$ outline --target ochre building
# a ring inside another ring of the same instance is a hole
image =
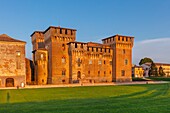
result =
[[[128,36],[117,35],[109,37],[102,39],[102,43],[88,42],[80,42],[76,41],[76,29],[65,28],[59,27],[51,26],[44,31],[35,31],[31,36],[32,43],[33,47],[33,52],[32,50],[33,55],[34,71],[34,77],[36,84],[52,84],[85,83],[91,83],[114,82],[119,82],[130,81],[132,80],[131,75],[132,75],[131,71],[132,63],[132,50],[134,39],[134,37]]]
[[[0,87],[9,87],[20,86],[22,82],[23,83],[25,84],[26,83],[26,79],[25,58],[25,46],[26,42],[14,39],[5,34],[1,34],[3,35],[0,35]]]

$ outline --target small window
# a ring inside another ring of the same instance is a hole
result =
[[[65,76],[66,74],[66,70],[62,70],[62,76]]]
[[[100,52],[102,52],[102,48],[101,47]]]
[[[62,57],[62,63],[66,63],[66,58],[64,57]]]
[[[89,63],[90,64],[92,64],[92,60],[90,58]]]
[[[106,48],[105,51],[106,53]]]
[[[100,76],[100,71],[98,71],[98,76]]]
[[[110,50],[109,48],[109,52],[110,54]]]
[[[125,70],[121,70],[121,76],[125,76]]]
[[[88,71],[88,74],[90,74],[90,71]]]
[[[92,46],[92,50],[93,52],[93,48]]]
[[[111,75],[111,70],[110,73]]]
[[[96,52],[98,52],[98,48],[96,48]]]
[[[71,35],[73,35],[73,31],[71,29]]]
[[[112,65],[112,61],[110,61],[110,65]]]
[[[81,44],[81,48],[83,48],[83,44]]]
[[[67,34],[67,29],[65,29],[65,34]]]
[[[118,37],[118,41],[120,41],[120,37]]]
[[[126,41],[128,41],[128,38],[126,36]]]
[[[62,34],[62,29],[60,27],[60,34]]]
[[[75,43],[75,48],[77,48],[77,43]]]
[[[80,58],[78,58],[77,63],[78,63],[78,67],[82,66],[81,65],[81,62]]]
[[[99,59],[98,64],[101,65],[102,63],[101,59],[100,61]]]
[[[122,41],[124,41],[124,37],[122,37]]]
[[[106,63],[104,59],[104,65]]]
[[[128,60],[126,58],[125,60],[125,65],[129,64],[128,63]]]
[[[104,71],[104,77],[106,75],[106,71]]]
[[[65,44],[62,44],[62,49],[64,52],[65,48]]]
[[[87,47],[87,51],[89,51],[89,47]]]
[[[20,51],[17,51],[16,53],[17,57],[20,57],[21,55]]]
[[[124,48],[123,50],[123,54],[127,53],[126,52]]]

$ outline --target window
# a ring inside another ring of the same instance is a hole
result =
[[[60,34],[62,34],[62,29],[60,27]]]
[[[120,41],[120,37],[118,37],[118,41]]]
[[[71,35],[73,35],[73,31],[71,29]]]
[[[128,41],[128,38],[126,36],[126,41]]]
[[[125,65],[129,64],[128,63],[128,60],[126,58],[125,60]]]
[[[75,48],[77,48],[77,43],[75,43]]]
[[[102,52],[102,48],[101,47],[100,52]]]
[[[93,48],[92,46],[92,50],[93,52]]]
[[[20,51],[16,51],[16,69],[21,69],[21,62],[20,58],[21,54]]]
[[[104,78],[106,75],[106,71],[104,71]]]
[[[111,70],[110,73],[111,75]]]
[[[92,60],[89,60],[89,64],[92,64]]]
[[[104,65],[106,63],[104,59]]]
[[[105,51],[106,53],[106,48]]]
[[[122,37],[122,41],[124,41],[124,37]]]
[[[121,70],[121,76],[125,76],[125,70]]]
[[[88,74],[90,74],[90,71],[88,71]]]
[[[20,57],[21,55],[20,51],[17,51],[16,53],[17,57]]]
[[[67,29],[65,29],[65,34],[67,34]]]
[[[89,47],[87,47],[87,51],[89,51]]]
[[[126,52],[124,48],[123,50],[123,54],[127,53]]]
[[[101,65],[102,63],[101,59],[100,61],[99,59],[98,64]]]
[[[66,63],[66,58],[64,57],[62,57],[62,63]]]
[[[98,76],[100,76],[100,71],[98,71]]]
[[[83,48],[83,44],[81,44],[81,48]]]
[[[96,48],[96,52],[98,52],[98,48]]]
[[[81,61],[79,57],[77,61],[78,67],[82,66],[81,65]]]
[[[65,44],[62,44],[62,49],[64,52],[65,48]]]
[[[66,74],[66,70],[62,70],[62,76],[65,76]]]
[[[110,54],[110,50],[109,48],[109,52]]]
[[[41,53],[40,58],[43,59],[44,57],[43,53],[42,55]]]
[[[112,61],[110,61],[110,65],[112,65]]]

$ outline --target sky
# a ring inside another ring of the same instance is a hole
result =
[[[100,40],[106,37],[118,34],[122,35],[133,36],[135,37],[135,40],[133,50],[133,64],[138,64],[140,60],[145,57],[152,58],[154,62],[170,63],[170,24],[170,0],[0,0],[0,34],[6,34],[16,39],[22,40],[27,42],[26,47],[26,57],[31,59],[32,55],[31,56],[32,47],[30,35],[35,31],[41,31],[45,30],[50,26],[58,26],[70,28],[77,29],[77,41],[90,42],[88,41],[100,42]]]

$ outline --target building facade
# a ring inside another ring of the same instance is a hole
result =
[[[103,44],[91,42],[84,43],[86,42],[76,42],[76,30],[74,29],[51,26],[44,31],[35,31],[31,36],[32,43],[33,47],[33,60],[35,67],[35,79],[38,84],[50,84],[77,83],[81,83],[88,82],[86,83],[103,82],[110,82],[114,81],[117,82],[130,81],[132,80],[131,76],[132,58],[132,50],[134,39],[134,37],[117,35],[109,37],[102,39]]]
[[[163,72],[166,74],[163,76],[170,77],[170,64],[162,63],[155,63],[155,64],[157,68],[159,74],[159,68],[162,67],[163,68]]]
[[[25,60],[25,46],[26,42],[14,39],[5,34],[1,34],[3,35],[0,35],[0,87],[9,87],[20,86],[22,82],[23,83],[25,84],[26,82],[26,77]]]
[[[132,68],[132,77],[136,77],[141,78],[145,76],[143,76],[144,74],[144,70],[142,66],[138,66],[134,65]]]

